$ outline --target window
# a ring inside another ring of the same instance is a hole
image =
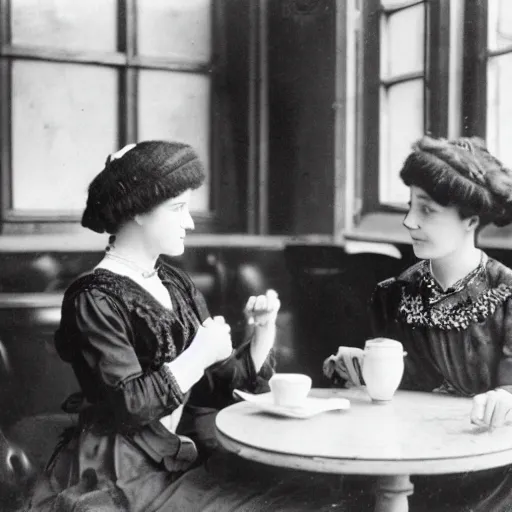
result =
[[[1,0],[0,65],[2,69],[0,88],[2,221],[6,222],[77,221],[84,206],[88,182],[102,169],[107,155],[130,142],[153,138],[184,140],[194,145],[210,170],[214,140],[210,107],[213,93],[215,25],[217,1],[209,0],[90,0],[86,2],[23,0]],[[203,212],[211,210],[210,194],[211,188],[209,175],[206,184],[194,196],[192,209]]]
[[[491,152],[497,156],[508,166],[512,165],[512,126],[510,122],[512,114],[512,98],[509,91],[512,75],[512,4],[505,0],[478,0],[473,2],[466,2],[465,43],[467,48],[464,71],[465,75],[465,108],[464,127],[466,135],[479,135],[485,139]]]
[[[464,63],[464,135],[478,135],[486,140],[489,150],[504,162],[508,166],[512,165],[512,147],[510,143],[512,132],[510,121],[512,114],[512,98],[509,91],[512,77],[512,4],[505,0],[477,0],[465,2],[464,45],[466,49]]]
[[[441,136],[447,133],[448,104],[449,1],[424,1],[370,0],[362,2],[364,23],[363,30],[364,41],[362,83],[363,99],[361,167],[364,171],[362,196],[364,212],[401,208],[408,200],[408,191],[398,177],[400,167],[410,151],[412,143],[426,133]]]
[[[512,164],[512,124],[512,97],[508,91],[512,78],[512,3],[508,0],[463,0],[387,1],[369,0],[361,3],[363,20],[361,41],[365,43],[361,60],[361,85],[363,107],[360,121],[360,155],[358,168],[362,181],[358,191],[362,207],[354,216],[357,223],[360,212],[364,214],[353,231],[355,237],[392,239],[406,241],[401,224],[406,191],[398,180],[397,174],[413,140],[417,138],[422,116],[424,132],[437,136],[479,136],[485,139],[491,152],[499,157],[509,168]],[[511,229],[488,226],[480,237],[480,244],[502,247],[508,246]],[[393,26],[391,20],[398,15],[400,23]],[[423,47],[419,46],[423,36]]]
[[[508,165],[512,165],[512,96],[510,92],[510,85],[512,81],[512,2],[501,0],[491,0],[489,4],[487,53],[488,57],[487,70],[487,107],[486,136],[489,149]]]

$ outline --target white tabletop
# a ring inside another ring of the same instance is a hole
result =
[[[219,412],[216,419],[217,433],[221,444],[242,457],[273,465],[330,473],[380,475],[441,474],[480,470],[512,464],[512,426],[507,426],[491,431],[470,424],[471,399],[454,397],[441,394],[398,391],[391,403],[382,405],[372,403],[363,388],[347,390],[341,389],[312,390],[313,396],[339,396],[348,398],[351,402],[350,410],[324,413],[308,419],[291,419],[274,417],[259,411],[255,405],[247,402],[238,403]]]

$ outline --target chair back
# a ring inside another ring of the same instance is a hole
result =
[[[21,506],[29,491],[34,481],[36,474],[35,468],[23,450],[5,436],[4,432],[0,428],[0,510],[7,512],[9,510],[14,510]],[[8,353],[4,345],[0,340],[0,376],[4,377],[9,374],[11,367]]]

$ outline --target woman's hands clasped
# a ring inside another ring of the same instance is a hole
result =
[[[229,357],[233,351],[230,326],[226,322],[223,316],[209,317],[198,330],[191,345],[195,349],[202,354],[205,360],[205,367],[210,366]]]
[[[251,343],[251,352],[256,368],[260,368],[274,342],[274,334],[270,328],[274,327],[280,306],[280,302],[277,293],[273,290],[268,290],[265,295],[253,296],[249,298],[244,311],[248,324],[256,326],[257,333]],[[227,360],[233,353],[233,348],[231,336],[231,329],[222,316],[216,316],[206,320],[198,330],[189,348],[202,363],[204,369],[215,364]]]
[[[174,376],[181,390],[185,393],[203,376],[206,369],[216,363],[227,359],[231,355],[233,351],[230,326],[226,323],[223,317],[208,318],[198,329],[189,347],[172,361],[166,364]]]
[[[508,413],[512,410],[512,394],[504,389],[495,389],[482,394],[476,395],[473,399],[473,403],[471,413],[471,422],[479,426],[483,426],[492,429],[503,426],[506,422]]]

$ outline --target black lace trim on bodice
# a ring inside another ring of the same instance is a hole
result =
[[[159,369],[163,363],[172,361],[177,355],[178,350],[183,350],[188,342],[194,335],[200,323],[198,310],[193,298],[193,283],[180,271],[166,265],[160,267],[158,272],[163,284],[169,291],[173,306],[172,310],[167,309],[146,290],[130,278],[105,269],[98,269],[76,280],[65,293],[62,308],[62,319],[68,318],[73,315],[74,301],[82,293],[93,290],[97,290],[107,295],[113,299],[131,315],[135,315],[145,323],[155,338],[156,345],[155,355],[151,365],[151,369]],[[178,348],[173,337],[176,333],[180,334],[183,341]],[[64,335],[63,324],[56,334],[56,341]]]

